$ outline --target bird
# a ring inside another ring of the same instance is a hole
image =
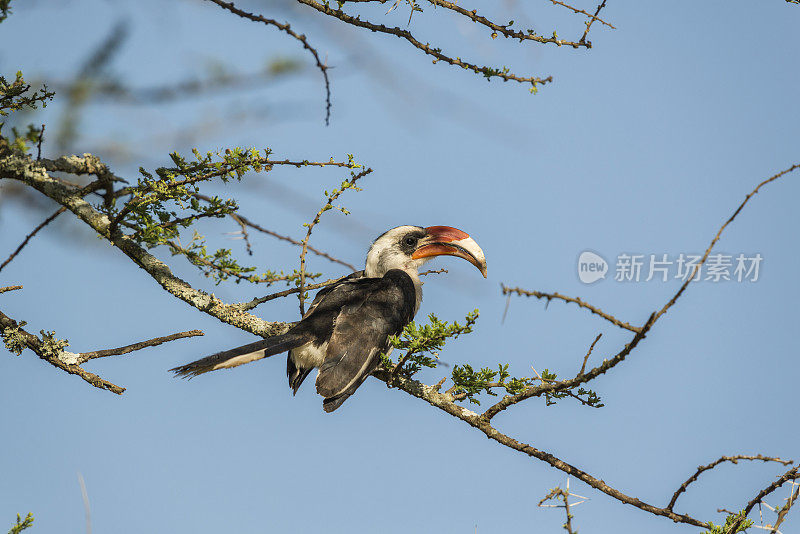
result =
[[[422,283],[419,273],[420,266],[437,256],[448,255],[465,259],[479,269],[485,279],[487,275],[486,258],[475,240],[461,230],[447,226],[420,227],[407,225],[389,229],[373,241],[367,254],[364,268],[319,291],[302,318],[285,333],[232,349],[220,352],[170,370],[180,377],[190,378],[214,370],[233,367],[288,351],[287,374],[290,389],[294,396],[312,369],[318,369],[315,385],[317,393],[323,397],[324,412],[332,412],[341,406],[379,365],[380,355],[388,349],[390,336],[399,335],[416,314],[422,302]]]

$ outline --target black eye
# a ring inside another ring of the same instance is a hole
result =
[[[409,246],[415,246],[417,243],[417,238],[412,236],[411,236],[404,238],[404,243]]]

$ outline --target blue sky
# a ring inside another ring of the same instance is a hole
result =
[[[610,2],[602,15],[619,29],[592,27],[592,51],[506,43],[430,7],[413,18],[411,29],[456,55],[555,79],[534,96],[518,84],[491,82],[431,61],[395,38],[369,35],[264,1],[244,6],[291,21],[329,58],[334,108],[330,127],[324,127],[321,79],[300,47],[269,29],[228,15],[209,3],[38,2],[16,3],[13,15],[0,26],[0,64],[3,72],[68,79],[120,18],[129,21],[130,36],[111,69],[126,83],[143,88],[202,75],[214,61],[236,72],[252,72],[277,54],[307,63],[305,73],[262,86],[184,103],[143,106],[88,105],[73,151],[97,153],[122,177],[167,163],[169,151],[267,145],[279,156],[325,160],[350,153],[375,170],[360,193],[342,197],[352,215],[328,213],[311,242],[359,265],[373,237],[397,224],[452,225],[471,233],[487,254],[489,279],[452,257],[431,264],[451,272],[428,279],[419,319],[432,312],[451,321],[478,307],[482,314],[474,333],[449,344],[440,356],[444,362],[488,366],[506,362],[517,376],[548,368],[564,377],[576,372],[591,341],[603,332],[590,363],[614,354],[630,339],[625,333],[571,305],[512,298],[505,319],[500,284],[578,296],[627,321],[640,324],[675,293],[680,281],[581,284],[575,263],[582,250],[596,251],[613,265],[619,254],[699,254],[755,184],[800,160],[800,74],[795,48],[800,8],[781,0],[757,2]],[[85,521],[77,472],[85,478],[95,532],[463,532],[559,532],[564,514],[535,506],[551,487],[567,482],[564,473],[487,440],[463,423],[373,379],[331,416],[308,385],[292,398],[285,382],[283,356],[186,382],[173,379],[165,369],[254,339],[176,301],[126,258],[77,224],[44,230],[0,276],[0,285],[23,284],[25,289],[0,296],[3,313],[69,339],[71,350],[85,352],[199,327],[207,335],[88,364],[87,369],[129,389],[119,398],[45,365],[30,353],[0,357],[0,404],[4,431],[0,459],[0,522],[31,510],[38,518],[34,532],[81,531]],[[723,455],[758,453],[800,459],[792,406],[797,405],[796,354],[799,177],[795,172],[761,191],[725,232],[717,250],[727,255],[762,254],[758,282],[699,282],[660,322],[629,359],[593,384],[606,406],[596,411],[565,400],[552,407],[534,399],[494,419],[499,429],[579,467],[627,493],[661,506],[694,469]],[[216,192],[240,198],[243,214],[268,227],[296,237],[324,200],[322,192],[345,177],[341,171],[279,169]],[[707,520],[725,521],[716,508],[739,509],[781,471],[780,466],[738,464],[707,472],[680,500],[677,509]],[[590,499],[573,510],[580,532],[698,532],[624,505],[572,479],[569,487]],[[582,21],[542,2],[520,15],[512,2],[497,11],[544,34],[581,35]],[[7,197],[0,204],[0,252],[4,258],[44,214]],[[293,268],[299,252],[283,243],[258,239],[251,262],[261,268]],[[230,302],[261,294],[264,288],[211,284],[177,259],[171,260],[180,276]],[[289,298],[256,309],[264,319],[296,319],[297,301]],[[244,254],[243,245],[224,234],[237,228],[221,223],[202,227],[210,241]],[[58,97],[33,121],[56,125],[64,109]],[[314,257],[310,268],[338,276],[344,269]],[[401,6],[387,22],[404,26],[408,14]],[[432,384],[450,371],[443,368],[419,376]],[[777,506],[788,491],[783,488],[767,501]],[[47,141],[43,153],[55,157],[55,143]]]

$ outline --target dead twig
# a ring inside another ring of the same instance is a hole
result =
[[[577,376],[583,376],[587,362],[596,344],[600,339],[602,337],[602,333],[599,333],[595,339],[590,346],[585,356],[580,370]]]
[[[203,336],[203,332],[199,330],[191,330],[151,339],[116,348],[80,353],[77,363],[82,364],[90,360],[105,357],[125,354],[179,339],[190,337]]]

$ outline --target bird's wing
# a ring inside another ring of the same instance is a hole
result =
[[[308,309],[303,317],[304,318],[311,314],[326,295],[327,295],[339,287],[350,282],[365,277],[365,272],[361,270],[352,273],[334,284],[323,288],[318,291]]]
[[[333,308],[336,312],[325,358],[316,381],[317,392],[325,397],[323,408],[329,412],[339,407],[377,367],[380,353],[386,349],[388,336],[399,334],[407,323],[413,318],[415,303],[415,289],[410,277],[402,271],[393,270],[381,278],[362,278],[333,291],[317,305],[315,315],[324,313]]]

